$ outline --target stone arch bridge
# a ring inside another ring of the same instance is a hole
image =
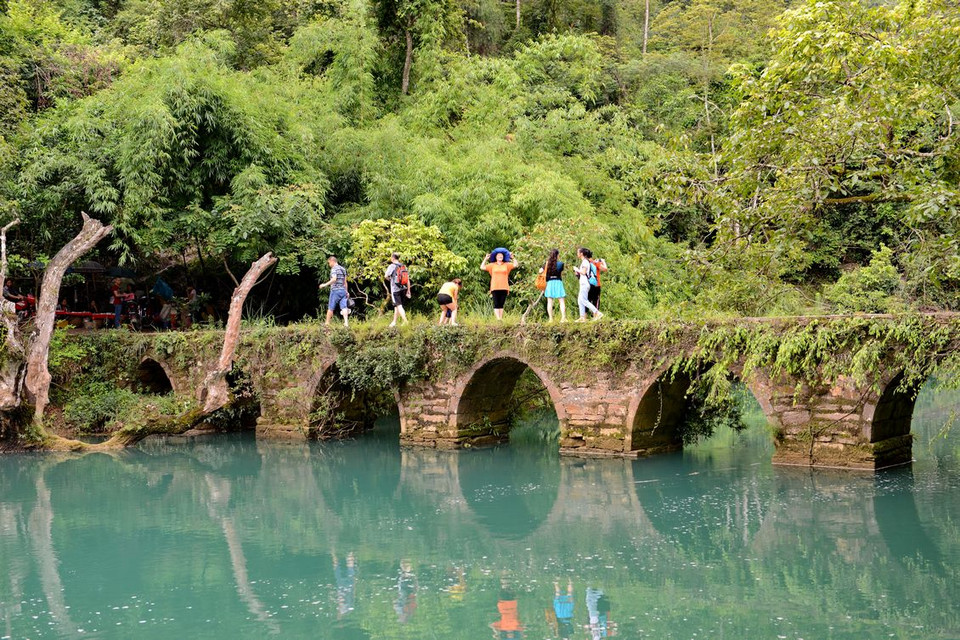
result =
[[[336,398],[336,410],[356,420],[371,421],[374,407],[369,391],[377,386],[380,405],[389,404],[400,417],[402,445],[459,449],[506,438],[513,394],[522,376],[534,374],[546,389],[559,420],[562,454],[640,457],[682,449],[678,427],[689,408],[689,391],[696,378],[722,364],[722,376],[741,380],[760,404],[776,438],[775,464],[876,469],[907,463],[912,458],[910,426],[918,386],[955,347],[960,323],[938,316],[918,316],[906,319],[885,317],[787,320],[664,326],[625,322],[570,326],[444,328],[426,327],[410,331],[362,329],[352,334],[338,328],[329,333],[314,325],[248,332],[241,343],[233,378],[243,381],[259,400],[258,438],[310,438],[312,413],[323,399]],[[212,332],[165,334],[140,346],[140,363],[133,376],[148,387],[191,397],[217,354],[197,343],[216,345]],[[940,336],[930,347],[938,353],[919,353],[911,336]],[[856,374],[856,364],[870,354],[868,371]]]

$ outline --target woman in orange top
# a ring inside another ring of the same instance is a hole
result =
[[[489,273],[491,278],[490,293],[493,299],[495,316],[499,320],[503,320],[503,310],[506,298],[509,291],[509,273],[519,265],[514,256],[511,262],[506,262],[504,252],[498,251],[493,254],[484,258],[480,268]],[[489,261],[493,257],[493,262]]]
[[[517,639],[525,637],[523,633],[524,628],[519,619],[518,610],[518,603],[515,595],[512,590],[506,587],[501,587],[501,591],[497,605],[498,612],[501,618],[490,625],[494,632],[494,637],[500,639]]]

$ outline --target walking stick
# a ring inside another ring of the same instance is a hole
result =
[[[541,291],[535,301],[534,301],[529,305],[527,310],[522,314],[520,324],[525,326],[526,320],[528,315],[531,311],[539,302],[544,296],[544,292]]]

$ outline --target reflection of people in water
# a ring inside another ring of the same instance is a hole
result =
[[[397,582],[398,596],[394,604],[394,609],[397,614],[399,623],[403,624],[409,621],[417,607],[418,577],[413,573],[411,561],[403,558],[400,563],[400,569]]]
[[[332,554],[334,571],[336,583],[336,592],[338,617],[341,617],[354,610],[354,606],[356,586],[356,578],[357,570],[355,553],[349,552],[346,557],[345,562],[345,566],[341,566],[337,558],[336,553]]]
[[[505,580],[501,580],[501,590],[497,606],[498,611],[500,615],[500,619],[490,625],[494,632],[493,637],[499,639],[514,639],[523,638],[523,628],[519,620],[517,598],[510,586]]]
[[[573,616],[574,610],[573,587],[572,581],[568,579],[566,593],[561,593],[560,585],[558,581],[554,581],[554,588],[555,594],[553,604],[554,612],[557,624],[557,634],[559,638],[566,639],[572,638],[574,633]]]
[[[453,569],[455,575],[448,575],[448,579],[450,583],[449,590],[451,599],[455,601],[462,601],[466,592],[467,588],[464,569],[459,566],[454,566]]]
[[[595,589],[588,587],[586,593],[586,600],[589,617],[589,629],[592,640],[596,640],[615,635],[615,625],[609,620],[610,608],[610,601],[604,593],[602,589]]]

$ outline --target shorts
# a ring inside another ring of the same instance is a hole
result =
[[[599,303],[601,291],[601,286],[591,285],[588,294],[588,301],[596,307],[599,307]]]
[[[342,310],[348,308],[348,301],[349,297],[346,289],[331,289],[328,305],[328,310],[331,311],[335,310],[338,306]]]
[[[409,299],[406,293],[406,290],[402,290],[400,291],[396,291],[391,294],[392,301],[393,307],[402,307]]]
[[[449,294],[438,294],[437,299],[438,304],[443,305],[448,305],[453,303],[453,299]]]
[[[502,310],[504,307],[506,299],[508,294],[508,290],[494,290],[490,292],[493,302],[494,309]]]
[[[565,289],[562,280],[547,280],[546,287],[544,294],[545,298],[557,299],[565,297]]]

